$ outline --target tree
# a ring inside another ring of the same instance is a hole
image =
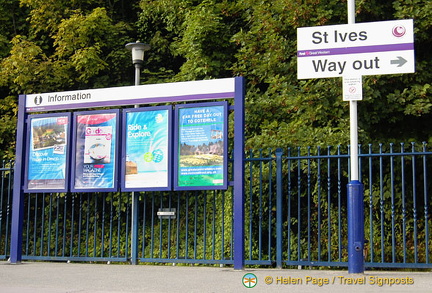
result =
[[[152,49],[147,53],[142,78],[145,83],[155,83],[236,76],[241,75],[247,78],[246,132],[248,148],[284,147],[290,145],[324,145],[345,144],[349,143],[349,124],[348,103],[342,101],[341,78],[297,80],[296,45],[298,27],[340,24],[347,22],[345,1],[327,0],[246,0],[238,1],[216,0],[143,0],[139,1],[39,0],[4,0],[5,13],[0,13],[0,19],[11,21],[16,25],[3,29],[0,42],[11,42],[1,50],[0,89],[3,99],[19,94],[125,85],[133,80],[129,54],[124,48],[125,44],[136,39],[150,43]],[[365,143],[373,141],[432,141],[428,128],[431,118],[431,59],[430,45],[432,4],[424,0],[383,2],[373,1],[356,1],[357,22],[413,18],[415,24],[416,74],[363,77],[364,100],[359,103],[359,141]],[[14,105],[9,110],[13,118]],[[18,4],[25,8],[19,10]]]
[[[117,85],[131,84],[132,76],[130,57],[124,46],[129,40],[133,25],[122,21],[120,15],[116,14],[117,5],[124,1],[115,1],[109,2],[108,8],[96,6],[104,3],[96,3],[92,1],[22,0],[21,4],[28,9],[28,21],[26,26],[22,25],[23,29],[9,34],[11,44],[9,54],[1,60],[0,79],[0,86],[3,90],[2,95],[5,102],[2,108],[7,112],[10,123],[4,124],[0,131],[4,138],[1,143],[2,149],[0,156],[10,158],[14,142],[14,134],[17,102],[15,97],[19,94],[58,91],[87,88],[107,87]],[[119,9],[122,15],[126,11]],[[113,19],[120,19],[116,23]]]
[[[248,148],[275,147],[294,145],[332,145],[349,143],[349,124],[348,103],[342,101],[341,78],[297,80],[296,55],[297,27],[340,24],[347,23],[346,6],[337,1],[294,1],[279,0],[273,1],[246,0],[242,1],[156,1],[146,0],[141,2],[139,25],[141,35],[152,44],[150,59],[157,67],[151,67],[147,73],[167,81],[244,75],[248,81],[246,113],[246,126],[247,144]],[[430,121],[430,52],[425,48],[429,48],[430,22],[427,18],[430,4],[425,1],[396,1],[392,3],[377,1],[356,1],[357,22],[387,20],[407,18],[415,18],[416,32],[422,31],[416,39],[417,74],[364,77],[364,100],[359,103],[359,133],[361,142],[379,141],[429,140],[426,126]]]

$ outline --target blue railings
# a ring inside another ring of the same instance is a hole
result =
[[[156,192],[141,193],[140,206],[142,213],[139,220],[139,232],[140,236],[139,251],[139,261],[155,263],[193,263],[216,264],[233,264],[233,232],[232,228],[233,204],[232,190],[218,191],[168,192],[164,193]],[[174,210],[175,216],[160,216],[157,211]]]
[[[427,150],[427,144],[417,145],[413,143],[408,145],[403,144],[386,146],[379,144],[375,150],[371,144],[366,148],[368,152],[362,155],[362,159],[365,163],[364,169],[369,170],[362,180],[365,185],[365,211],[366,215],[365,234],[369,241],[369,247],[365,265],[377,267],[404,267],[427,268],[432,267],[429,256],[430,252],[430,201],[429,197],[432,182],[428,177],[431,167],[427,159],[431,157],[431,152]]]
[[[0,259],[6,259],[9,253],[10,245],[10,239],[11,217],[12,198],[13,176],[13,166],[12,162],[7,162],[3,161],[0,167],[0,181],[1,179],[0,186]]]
[[[347,266],[347,186],[350,168],[349,149],[327,147],[326,152],[319,148],[309,148],[284,149],[283,156],[273,151],[250,153],[246,160],[248,174],[247,211],[248,216],[246,245],[248,252],[246,259],[246,264],[263,265],[276,264],[279,268],[281,252],[285,266],[325,266],[342,267]],[[431,268],[430,257],[430,203],[429,196],[432,182],[428,177],[431,167],[427,160],[432,154],[427,148],[427,144],[402,144],[397,148],[392,144],[386,146],[374,145],[359,146],[359,159],[360,179],[364,185],[365,193],[365,247],[364,251],[366,267],[390,267]],[[274,200],[273,189],[277,195],[283,194],[281,211],[280,199]],[[281,228],[279,216],[283,218],[282,225],[283,233],[279,232]],[[282,240],[282,253],[279,247]]]
[[[310,266],[347,267],[347,186],[350,170],[349,147],[314,147],[268,150],[248,151],[245,155],[245,203],[244,264],[249,265],[287,267]],[[359,175],[364,187],[365,267],[392,268],[431,268],[431,195],[432,182],[430,178],[432,152],[427,150],[427,144],[412,144],[367,145],[359,146]],[[42,193],[25,195],[23,235],[23,260],[35,260],[131,262],[131,197],[129,193]],[[234,209],[233,186],[226,191],[137,192],[139,198],[137,263],[195,263],[219,265],[234,265]],[[7,259],[10,248],[10,239],[12,183],[11,163],[4,163],[1,169],[0,218],[0,259]]]
[[[25,215],[23,231],[23,260],[53,260],[76,261],[127,261],[129,250],[129,234],[130,200],[129,195],[117,193],[77,193],[73,194],[26,194],[25,203]]]

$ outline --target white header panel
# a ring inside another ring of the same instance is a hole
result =
[[[235,78],[169,83],[134,86],[95,89],[47,93],[26,95],[26,112],[36,112],[98,107],[121,106],[128,105],[158,103],[193,100],[233,98],[235,91]]]

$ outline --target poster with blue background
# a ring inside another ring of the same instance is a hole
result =
[[[176,158],[177,168],[177,172],[175,178],[177,190],[199,189],[223,189],[227,188],[227,142],[226,138],[227,134],[227,102],[210,103],[183,105],[179,105],[176,112],[177,132],[177,154]]]
[[[124,118],[124,145],[125,151],[123,165],[123,176],[122,189],[127,190],[166,190],[170,189],[170,164],[171,158],[170,153],[171,111],[171,107],[153,107],[149,108],[144,108],[132,109],[125,111]]]
[[[54,191],[63,192],[67,187],[66,181],[67,171],[68,141],[69,134],[70,114],[64,114],[60,115],[33,115],[29,117],[30,121],[29,126],[29,136],[27,170],[26,192]]]
[[[72,191],[94,191],[98,190],[105,191],[112,191],[116,190],[117,184],[116,176],[117,170],[117,140],[118,122],[119,110],[109,110],[107,111],[99,111],[75,113],[74,136],[75,143],[73,151],[75,165],[72,171],[73,184]]]

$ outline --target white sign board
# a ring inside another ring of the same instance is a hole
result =
[[[413,19],[408,20],[402,20],[362,23],[341,25],[324,26],[297,28],[297,47],[298,79],[315,78],[324,78],[333,77],[410,73],[415,73]]]
[[[345,77],[344,75],[343,80],[343,100],[346,101],[358,100],[362,100],[362,78],[361,76],[355,77]]]
[[[52,111],[83,108],[104,107],[138,104],[144,104],[195,100],[218,99],[233,98],[235,91],[235,78],[220,79],[182,82],[158,84],[119,87],[95,89],[48,93],[34,94],[26,95],[26,112]]]

